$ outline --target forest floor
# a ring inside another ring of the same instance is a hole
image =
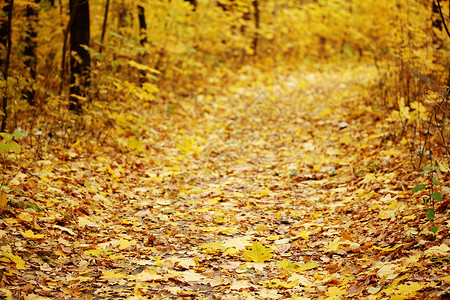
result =
[[[431,234],[420,195],[413,195],[412,189],[421,179],[418,172],[412,171],[409,152],[389,141],[390,127],[383,111],[372,108],[368,89],[376,80],[376,71],[368,66],[349,66],[339,69],[322,66],[313,71],[264,73],[252,68],[241,69],[237,75],[212,78],[200,96],[143,111],[129,112],[142,127],[142,144],[117,138],[116,144],[87,146],[80,143],[70,149],[50,148],[33,170],[21,170],[10,183],[9,203],[16,209],[4,210],[0,221],[1,267],[1,292],[9,299],[345,299],[389,299],[446,298],[450,290],[450,256],[449,213],[445,206],[436,215],[437,235]]]

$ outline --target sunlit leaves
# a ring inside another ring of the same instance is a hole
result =
[[[271,259],[273,255],[271,252],[274,251],[269,247],[265,247],[259,242],[255,242],[252,247],[251,250],[246,250],[244,253],[244,258],[248,261],[252,261],[258,263],[262,263]]]

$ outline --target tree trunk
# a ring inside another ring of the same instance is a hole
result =
[[[90,25],[89,0],[70,0],[69,4],[71,15],[73,18],[70,28],[70,47],[71,51],[70,60],[70,102],[69,109],[77,112],[81,112],[81,104],[79,99],[86,96],[86,91],[90,84],[90,55],[88,51],[82,47],[82,45],[89,46],[90,44]]]
[[[255,26],[255,33],[253,38],[252,47],[255,56],[256,54],[257,56],[257,49],[259,34],[258,32],[260,28],[260,20],[259,1],[257,0],[253,0],[252,4],[253,6],[253,10]]]
[[[138,6],[138,16],[139,20],[140,36],[140,44],[143,45],[147,42],[147,36],[146,32],[147,28],[145,17],[145,10],[143,6],[139,5]]]
[[[106,0],[105,9],[104,18],[102,28],[102,30],[100,42],[100,46],[99,53],[102,53],[104,41],[104,38],[106,30],[108,15],[110,0]]]
[[[7,23],[1,26],[0,38],[2,38],[2,42],[6,47],[6,58],[2,61],[3,71],[2,69],[3,75],[3,79],[5,82],[4,91],[2,101],[2,108],[3,112],[2,121],[0,128],[0,132],[5,131],[6,127],[6,123],[8,115],[7,108],[7,103],[8,97],[7,99],[8,77],[8,71],[10,59],[11,50],[12,46],[11,41],[11,34],[12,12],[13,8],[14,0],[6,0],[7,4],[6,4],[8,16]]]
[[[36,31],[38,20],[38,9],[31,5],[27,5],[26,10],[27,25],[26,30],[25,44],[24,55],[25,65],[29,71],[30,83],[28,87],[23,93],[27,100],[30,105],[35,105],[35,94],[36,74],[37,56],[36,58],[37,36],[37,31]],[[36,5],[40,3],[40,0],[34,0]]]
[[[7,19],[5,20],[1,20],[0,23],[0,51],[1,49],[0,56],[0,66],[4,66],[5,57],[4,56],[6,52],[7,51],[3,52],[4,48],[6,51],[7,45],[8,34],[9,30],[8,23]],[[8,15],[11,2],[10,0],[6,0],[5,4],[2,9],[2,14],[6,16]]]

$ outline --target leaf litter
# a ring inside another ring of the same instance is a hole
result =
[[[37,299],[180,299],[341,299],[350,298],[383,299],[439,298],[449,294],[449,265],[448,210],[444,209],[437,218],[440,230],[434,237],[428,230],[422,204],[412,193],[417,175],[408,166],[408,152],[387,142],[388,123],[383,112],[366,105],[366,92],[376,79],[375,70],[366,66],[338,69],[324,68],[321,72],[263,72],[253,68],[242,69],[234,76],[216,78],[193,99],[180,100],[169,110],[157,107],[135,116],[140,119],[142,139],[121,139],[120,148],[116,144],[92,146],[94,155],[83,155],[82,144],[66,149],[55,148],[39,161],[35,170],[18,174],[13,180],[10,203],[29,202],[28,206],[12,211],[3,208],[0,233],[2,280],[1,292],[6,298]]]

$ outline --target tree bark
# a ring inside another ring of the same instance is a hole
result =
[[[37,29],[36,31],[38,20],[38,9],[31,5],[27,5],[26,10],[27,25],[26,30],[25,45],[24,54],[25,66],[29,69],[30,85],[23,93],[27,100],[30,105],[35,105],[35,94],[36,74],[37,56],[36,58],[37,38]],[[34,0],[36,5],[40,3],[40,0]]]
[[[0,132],[5,131],[6,127],[6,123],[8,115],[7,108],[7,103],[8,97],[7,99],[8,77],[8,72],[10,60],[11,51],[12,47],[11,36],[12,12],[13,10],[14,0],[6,0],[8,5],[4,5],[7,7],[8,17],[7,22],[4,29],[2,25],[1,39],[4,33],[6,37],[5,42],[6,48],[7,46],[6,53],[6,57],[3,61],[3,80],[5,81],[4,92],[2,100],[2,107],[3,111],[2,122],[0,128]],[[3,39],[2,42],[3,44]]]
[[[143,6],[139,5],[138,6],[138,16],[139,20],[140,36],[140,44],[143,45],[147,42],[147,36],[146,32],[147,28],[145,17],[145,10]]]
[[[260,22],[260,18],[259,1],[257,0],[253,0],[252,4],[253,6],[253,11],[255,26],[255,32],[252,43],[252,48],[255,56],[256,54],[257,56],[257,49],[259,36]]]
[[[106,29],[107,23],[108,15],[110,0],[106,0],[105,9],[103,24],[102,26],[102,30],[100,42],[100,46],[99,53],[102,53],[103,49],[103,46]]]
[[[6,50],[7,46],[8,32],[9,32],[7,19],[4,21],[0,21],[0,46],[1,48]],[[6,0],[5,4],[2,9],[2,13],[7,16],[8,15],[11,2],[10,0]],[[2,50],[0,57],[0,66],[4,66],[5,57],[2,55],[4,55]]]
[[[70,28],[70,47],[71,51],[70,60],[70,102],[69,109],[81,113],[81,104],[78,98],[86,96],[86,91],[90,84],[90,55],[88,51],[81,46],[90,46],[90,25],[89,0],[70,0],[69,4],[71,13],[73,17]]]

